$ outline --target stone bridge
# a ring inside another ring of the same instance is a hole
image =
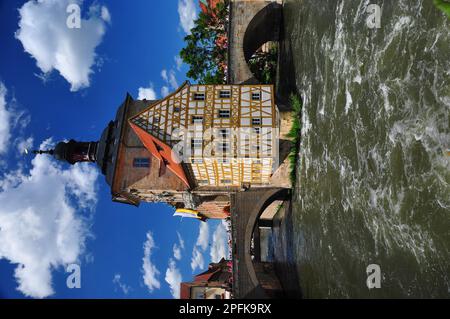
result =
[[[227,83],[238,84],[257,84],[258,82],[249,69],[248,62],[252,55],[265,43],[269,41],[278,41],[280,37],[282,17],[282,6],[279,1],[257,0],[231,0],[230,7],[230,15],[228,33],[228,68]]]
[[[283,188],[256,188],[243,192],[239,192],[231,195],[232,244],[233,266],[233,292],[234,298],[269,298],[280,297],[282,293],[281,285],[276,275],[272,265],[269,263],[263,263],[256,260],[252,260],[250,251],[253,232],[260,216],[264,211],[273,201],[287,199],[289,195],[289,189]]]

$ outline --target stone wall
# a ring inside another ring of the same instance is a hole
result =
[[[281,18],[281,7],[277,1],[257,0],[232,0],[230,7],[230,19],[228,39],[228,69],[227,82],[234,84],[254,84],[258,83],[249,68],[247,62],[248,58],[252,56],[255,51],[265,43],[269,41],[277,41],[279,37]]]
[[[209,218],[216,219],[223,219],[229,217],[230,205],[230,201],[228,200],[209,200],[204,202],[197,207],[197,211],[198,211],[205,216]]]

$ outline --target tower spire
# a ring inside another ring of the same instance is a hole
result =
[[[52,155],[54,154],[54,150],[52,149],[48,150],[33,150],[32,153],[36,155],[41,154],[48,154]]]
[[[32,153],[38,155],[45,154],[52,155],[55,159],[66,162],[73,165],[78,162],[96,162],[97,158],[97,154],[98,142],[79,142],[72,139],[68,142],[60,142],[56,145],[54,149],[46,150],[33,150]]]

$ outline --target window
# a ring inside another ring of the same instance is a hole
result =
[[[219,118],[230,118],[230,110],[219,110]]]
[[[150,158],[134,158],[133,161],[133,167],[142,168],[146,168],[150,167]]]
[[[254,133],[256,134],[260,134],[260,128],[259,127],[255,127],[254,129]]]
[[[203,145],[203,141],[200,139],[191,139],[191,148],[198,149],[198,148],[202,148]]]
[[[158,117],[154,117],[153,120],[154,125],[155,124],[160,122],[160,118]]]
[[[201,164],[203,163],[203,159],[201,158],[192,158],[191,163],[194,164]]]
[[[205,299],[205,296],[203,292],[198,292],[195,294],[195,298],[193,299]]]
[[[230,98],[231,94],[229,90],[221,90],[219,93],[219,97],[222,98]]]
[[[252,125],[254,126],[261,125],[261,118],[252,118]]]
[[[222,179],[221,182],[221,184],[232,184],[232,181],[228,179]]]
[[[203,123],[203,117],[201,116],[192,116],[192,123],[195,124],[199,123]]]
[[[222,138],[223,139],[227,139],[229,136],[229,131],[226,129],[219,129],[219,133],[218,137]]]
[[[194,93],[194,100],[198,101],[202,101],[205,100],[205,94],[203,93]]]
[[[174,112],[180,112],[180,108],[179,107],[175,107],[173,108]]]
[[[209,185],[209,181],[207,180],[198,180],[198,184],[201,185]]]
[[[261,95],[260,92],[253,92],[252,95],[252,100],[259,100],[261,99]]]
[[[229,143],[227,142],[222,142],[218,143],[218,151],[223,153],[227,153],[229,150]]]
[[[217,161],[219,164],[228,164],[230,163],[230,159],[226,158],[218,158]]]

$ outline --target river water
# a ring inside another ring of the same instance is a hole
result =
[[[289,45],[292,53],[282,52],[292,58],[296,90],[304,100],[301,152],[298,167],[298,182],[294,192],[292,215],[289,219],[291,231],[278,235],[278,242],[291,242],[292,248],[286,261],[295,265],[303,297],[309,298],[396,297],[450,297],[450,156],[446,153],[450,146],[450,20],[434,7],[431,0],[372,1],[340,0],[286,0],[284,4],[285,44]],[[378,264],[381,270],[381,288],[368,289],[366,268],[370,264]],[[370,29],[366,23],[369,14],[365,10],[371,2],[381,6],[381,27]]]

